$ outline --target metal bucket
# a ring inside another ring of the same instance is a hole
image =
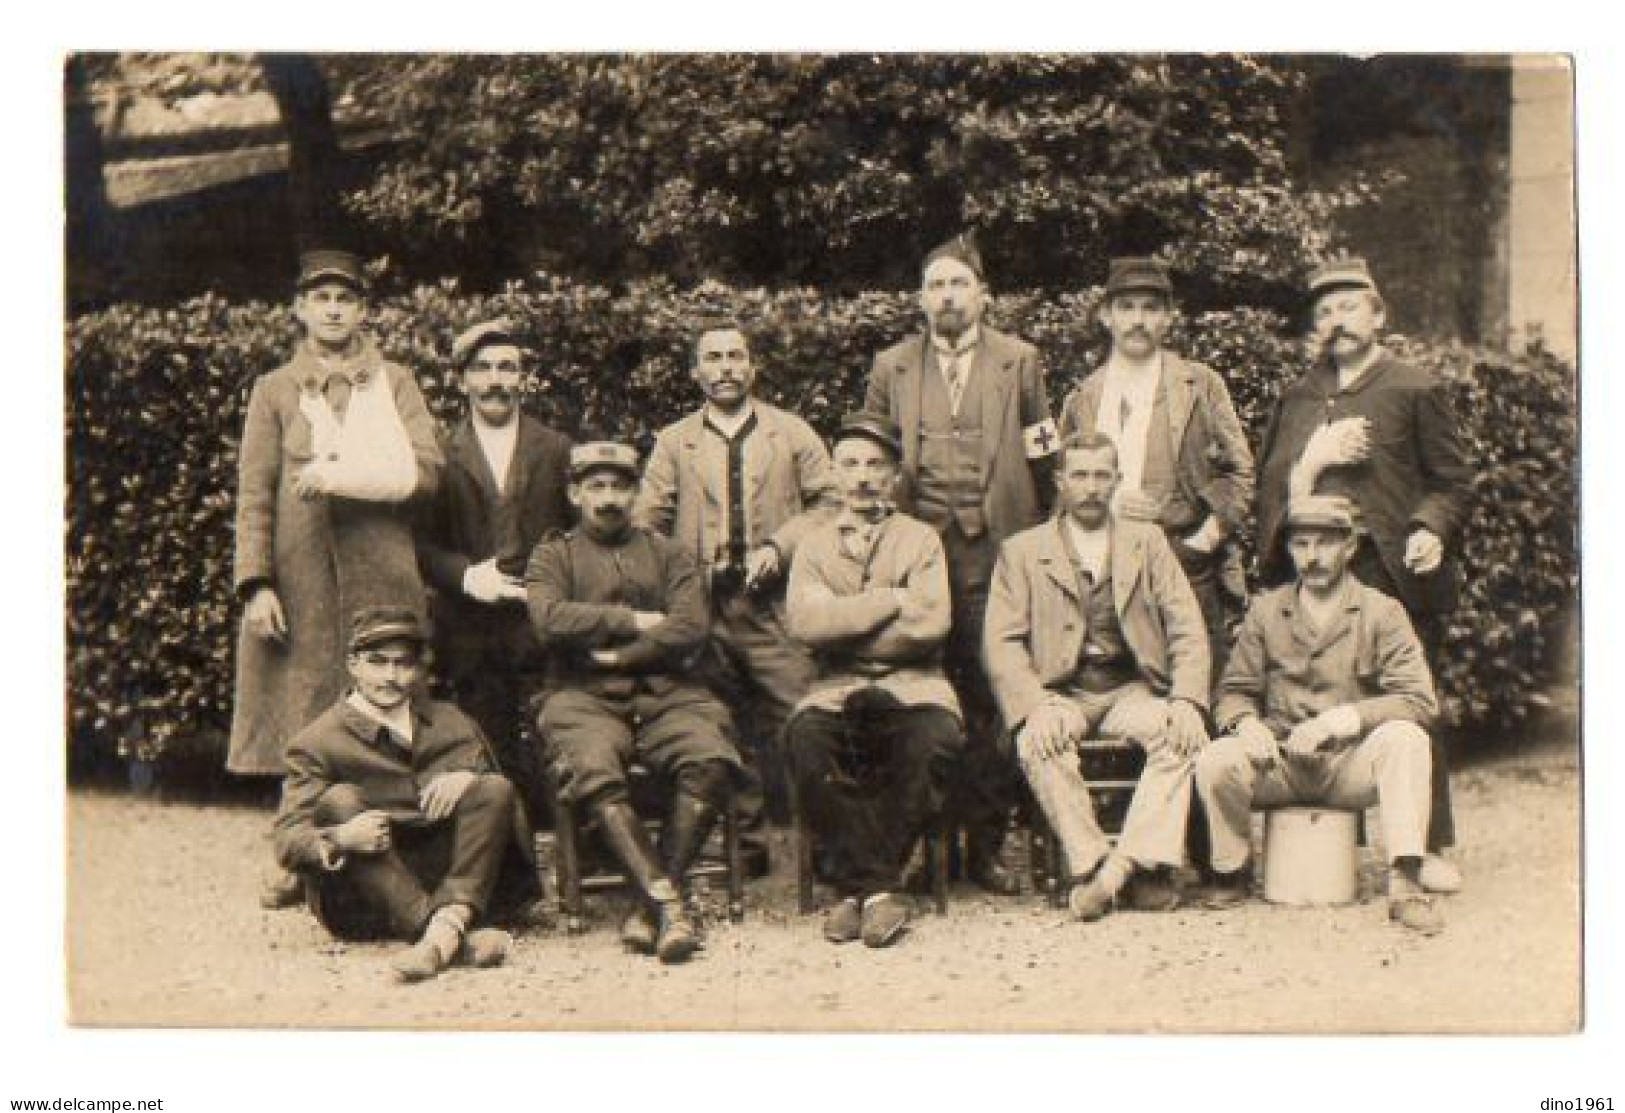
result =
[[[1336,905],[1354,902],[1358,892],[1358,812],[1308,807],[1294,807],[1268,811],[1265,824],[1264,899],[1273,903],[1298,906]]]

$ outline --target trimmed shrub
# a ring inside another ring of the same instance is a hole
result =
[[[68,342],[68,665],[71,738],[150,761],[190,739],[217,751],[230,716],[233,645],[238,614],[230,592],[237,438],[250,381],[283,360],[296,338],[289,308],[205,296],[168,310],[117,306],[70,321]],[[627,439],[646,452],[656,431],[697,403],[687,369],[691,321],[719,310],[737,315],[751,332],[761,394],[803,415],[824,434],[860,399],[871,356],[919,325],[914,292],[872,291],[835,299],[812,289],[765,290],[647,281],[618,291],[543,276],[490,294],[467,296],[451,281],[381,298],[369,326],[387,355],[417,370],[433,411],[448,422],[461,410],[445,361],[453,337],[470,322],[503,313],[512,318],[535,354],[526,406],[572,435],[589,429]],[[1452,717],[1469,722],[1516,723],[1537,704],[1556,655],[1560,616],[1577,588],[1575,452],[1577,417],[1573,370],[1546,353],[1476,353],[1400,340],[1395,345],[1451,382],[1479,474],[1461,552],[1466,592],[1448,639],[1441,684]],[[1300,342],[1272,310],[1204,311],[1178,323],[1174,345],[1224,374],[1255,446],[1280,388],[1302,371]],[[1103,354],[1103,333],[1092,323],[1097,292],[1004,295],[993,308],[992,323],[1032,340],[1044,351],[1055,401]]]

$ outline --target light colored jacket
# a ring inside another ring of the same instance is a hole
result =
[[[819,437],[803,419],[758,399],[753,400],[758,428],[746,442],[742,466],[746,543],[753,547],[771,540],[777,547],[787,569],[803,534],[815,523],[832,518],[839,508],[829,454]],[[650,454],[634,509],[634,521],[640,526],[676,540],[701,568],[709,567],[726,541],[728,451],[724,440],[705,429],[703,408],[662,429]]]
[[[1057,517],[1004,541],[995,570],[985,618],[984,662],[1007,729],[1014,731],[1051,690],[1059,691],[1074,675],[1086,635],[1085,607]],[[1112,522],[1111,573],[1115,611],[1141,677],[1156,694],[1186,699],[1204,709],[1208,706],[1210,667],[1208,640],[1199,605],[1160,527],[1147,523],[1119,520]]]
[[[1254,461],[1225,383],[1219,375],[1205,365],[1167,352],[1163,353],[1163,381],[1178,488],[1187,501],[1216,515],[1233,536],[1245,529],[1255,481]],[[1104,368],[1094,371],[1069,393],[1062,405],[1059,431],[1063,440],[1074,432],[1095,430],[1106,378]]]

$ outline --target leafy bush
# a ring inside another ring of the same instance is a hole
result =
[[[68,345],[68,664],[72,737],[151,760],[187,738],[215,747],[229,720],[236,610],[230,593],[236,450],[249,383],[282,360],[295,339],[288,308],[204,297],[166,310],[118,306],[71,321]],[[536,353],[528,407],[568,432],[595,429],[649,447],[656,430],[696,404],[687,371],[688,323],[707,312],[733,311],[751,331],[762,392],[827,432],[859,400],[872,353],[917,326],[914,292],[869,292],[834,298],[811,289],[765,290],[648,281],[617,291],[544,276],[488,294],[464,295],[453,282],[423,286],[381,299],[370,326],[387,355],[417,370],[433,410],[447,420],[461,408],[445,367],[451,340],[468,323],[501,313],[513,319]],[[1453,712],[1469,720],[1507,722],[1523,717],[1537,697],[1553,658],[1557,618],[1577,587],[1574,372],[1546,353],[1484,354],[1400,342],[1406,354],[1452,381],[1479,473],[1462,555],[1468,591],[1450,634],[1442,682]],[[1177,346],[1223,372],[1255,445],[1280,387],[1300,372],[1301,346],[1274,311],[1241,309],[1199,313],[1179,322]],[[1036,342],[1044,352],[1056,401],[1099,358],[1103,336],[1092,323],[1095,291],[1001,297],[993,321]]]

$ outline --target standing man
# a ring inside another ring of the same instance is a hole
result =
[[[827,876],[842,898],[826,917],[823,934],[834,944],[862,938],[869,947],[887,947],[904,932],[910,912],[900,873],[920,835],[941,810],[947,778],[963,745],[964,730],[955,694],[941,671],[941,647],[950,627],[950,595],[941,541],[934,529],[893,509],[892,497],[902,453],[896,425],[882,415],[858,413],[845,418],[835,444],[835,468],[845,506],[837,518],[810,531],[790,572],[789,617],[791,630],[818,653],[823,675],[797,709],[787,731],[787,750],[798,798],[823,852]]]
[[[304,893],[319,921],[340,939],[416,939],[391,962],[395,979],[411,983],[432,978],[455,960],[476,966],[493,966],[505,961],[511,941],[507,931],[477,927],[493,908],[531,913],[539,897],[530,831],[511,784],[499,773],[479,728],[453,705],[413,698],[421,677],[424,631],[413,610],[375,606],[355,616],[345,663],[353,688],[289,742],[282,805],[276,823],[276,847],[280,863],[304,878]]]
[[[235,591],[245,608],[237,646],[235,690],[227,769],[239,775],[282,775],[288,740],[336,701],[347,684],[345,656],[347,616],[373,605],[403,606],[421,612],[426,601],[416,561],[408,501],[434,491],[444,467],[432,420],[411,370],[385,360],[362,328],[367,308],[366,283],[360,260],[348,251],[318,250],[302,254],[293,311],[302,335],[288,363],[255,379],[249,398],[238,462]],[[298,880],[284,873],[261,890],[260,903],[267,908],[291,907],[302,899]]]
[[[1208,903],[1225,909],[1243,903],[1250,889],[1251,810],[1307,803],[1357,810],[1379,805],[1390,871],[1389,916],[1403,926],[1429,936],[1443,929],[1442,915],[1423,888],[1421,874],[1429,809],[1430,741],[1424,728],[1438,710],[1424,654],[1401,605],[1361,582],[1348,570],[1359,546],[1351,505],[1339,496],[1301,496],[1292,502],[1286,523],[1288,551],[1297,579],[1260,596],[1249,610],[1223,678],[1215,717],[1224,733],[1197,760],[1197,779],[1209,820],[1217,883]]]
[[[982,624],[990,579],[1000,541],[1042,521],[1049,496],[1052,458],[1058,444],[1036,348],[981,323],[988,299],[981,254],[962,235],[930,252],[924,262],[920,299],[928,330],[878,354],[872,366],[864,410],[886,415],[900,426],[903,450],[902,498],[906,508],[938,532],[946,553],[953,616],[944,665],[964,708],[968,739],[960,776],[956,777],[957,813],[967,828],[967,876],[990,892],[1014,894],[1020,882],[1001,860],[1002,846],[1016,792],[1016,774],[1008,753],[997,740],[996,710],[981,663]]]
[[[1222,662],[1227,642],[1226,563],[1233,550],[1229,540],[1244,528],[1253,493],[1254,463],[1224,380],[1206,365],[1184,359],[1162,346],[1173,319],[1173,287],[1164,265],[1150,258],[1112,259],[1099,318],[1112,340],[1106,363],[1075,387],[1062,405],[1060,432],[1063,438],[1083,429],[1109,434],[1118,448],[1122,476],[1115,509],[1116,516],[1160,524],[1200,604],[1214,662]]]
[[[537,637],[550,654],[548,687],[539,708],[538,731],[562,793],[590,815],[644,900],[622,925],[622,941],[632,950],[657,955],[662,963],[683,962],[702,945],[682,906],[682,881],[727,801],[739,763],[728,709],[690,676],[708,635],[708,614],[703,585],[686,550],[666,538],[633,526],[631,512],[638,483],[636,452],[623,445],[597,441],[572,449],[569,499],[580,513],[580,526],[569,535],[544,542],[533,553],[526,574],[529,610]],[[631,804],[626,771],[634,761],[643,763],[672,794],[657,853]]]
[[[760,876],[767,868],[762,792],[766,788],[766,811],[782,823],[789,818],[780,743],[785,720],[810,685],[816,670],[809,652],[785,632],[784,583],[800,540],[810,525],[833,516],[837,508],[828,452],[804,420],[752,396],[755,372],[746,335],[736,322],[718,320],[702,326],[694,343],[692,375],[705,398],[702,408],[661,431],[651,454],[633,513],[636,524],[674,539],[703,571],[711,607],[715,676],[708,678],[751,726],[744,756],[761,778],[741,805],[746,856],[752,873]]]
[[[1259,497],[1260,559],[1266,583],[1288,582],[1293,574],[1283,538],[1289,501],[1306,494],[1341,494],[1350,504],[1356,543],[1349,568],[1361,582],[1401,601],[1436,672],[1447,617],[1456,605],[1458,586],[1454,558],[1471,479],[1458,424],[1439,381],[1387,353],[1378,339],[1385,322],[1385,306],[1364,260],[1350,257],[1320,266],[1309,279],[1316,364],[1283,393],[1264,439]],[[1461,886],[1459,869],[1439,853],[1456,843],[1447,762],[1435,738],[1430,819],[1422,881],[1433,892],[1454,892]]]
[[[435,594],[432,603],[437,663],[452,698],[472,716],[495,747],[501,767],[519,791],[534,823],[545,819],[545,799],[533,748],[526,740],[523,714],[542,686],[544,657],[529,624],[522,576],[531,551],[547,534],[566,531],[572,519],[567,494],[570,440],[521,412],[520,394],[524,373],[523,354],[509,322],[498,320],[477,324],[458,337],[451,350],[459,387],[468,402],[468,415],[445,442],[446,472],[439,491],[425,506],[417,537],[418,561]]]
[[[1143,911],[1170,911],[1179,903],[1173,873],[1184,861],[1194,759],[1207,742],[1205,719],[1210,683],[1208,640],[1196,599],[1161,529],[1146,520],[1113,516],[1111,508],[1120,477],[1115,446],[1107,435],[1086,430],[1065,441],[1057,480],[1061,509],[1052,520],[1015,536],[1002,545],[986,617],[986,664],[1022,769],[1064,851],[1073,883],[1067,899],[1075,916],[1087,921],[1103,917],[1131,879],[1130,905]],[[1146,750],[1146,760],[1115,850],[1098,825],[1075,744],[1088,739],[1129,739]]]

